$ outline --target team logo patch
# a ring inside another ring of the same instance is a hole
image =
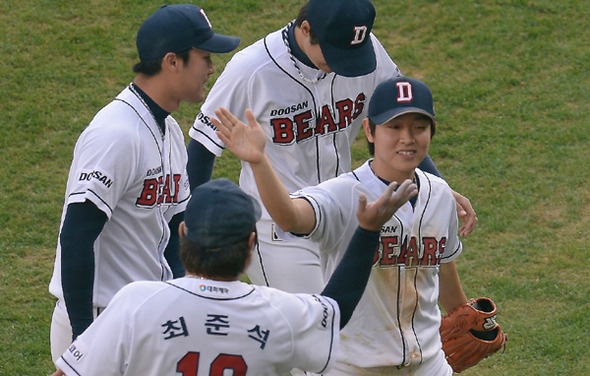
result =
[[[210,286],[203,284],[202,283],[199,287],[199,290],[202,292],[207,292],[221,294],[229,294],[229,289],[221,287],[214,286]]]
[[[494,328],[498,325],[496,321],[497,315],[493,315],[493,316],[486,318],[484,323],[483,325],[483,329],[487,331],[488,330],[490,330]]]

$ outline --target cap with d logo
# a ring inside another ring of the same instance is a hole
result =
[[[365,75],[374,71],[376,67],[376,58],[370,36],[376,14],[372,3],[368,0],[310,0],[307,6],[307,19],[313,32],[317,35],[322,53],[330,68],[338,75],[349,77],[353,77]]]
[[[402,76],[384,81],[377,86],[370,100],[368,114],[368,118],[376,124],[382,124],[396,117],[409,113],[420,113],[429,117],[434,123],[436,120],[433,105],[433,99],[431,91],[425,83],[413,78]]]
[[[227,36],[215,33],[203,9],[193,4],[175,4],[173,5],[165,5],[161,7],[143,22],[138,32],[136,42],[140,60],[144,61],[161,58],[170,52],[177,53],[194,47],[211,53],[226,53],[236,49],[240,42],[240,37]]]

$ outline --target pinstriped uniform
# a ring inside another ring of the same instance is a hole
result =
[[[414,209],[409,202],[403,205],[382,228],[380,246],[366,290],[350,321],[342,331],[338,362],[359,367],[383,367],[416,365],[440,355],[441,345],[439,330],[441,314],[437,304],[439,287],[438,274],[440,264],[454,260],[462,251],[462,245],[458,235],[458,223],[455,202],[450,188],[445,181],[435,176],[416,169],[416,177],[419,181],[419,192]],[[325,276],[329,276],[338,264],[358,222],[355,216],[359,192],[365,192],[369,202],[376,200],[386,189],[386,184],[373,174],[368,161],[352,172],[297,192],[292,196],[305,198],[311,203],[316,215],[316,226],[309,236],[320,244],[326,267]]]

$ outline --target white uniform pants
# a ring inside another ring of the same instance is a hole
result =
[[[365,368],[360,368],[350,365],[336,362],[331,370],[323,375],[328,376],[376,376],[380,375],[399,376],[451,376],[453,373],[452,369],[445,359],[445,355],[442,349],[436,355],[420,364],[403,367],[391,367]],[[370,354],[359,354],[359,356],[370,356]]]
[[[262,219],[257,223],[258,243],[255,247],[251,263],[247,270],[247,274],[251,282],[256,285],[270,286],[285,291],[293,293],[319,293],[323,290],[324,285],[318,247],[316,243],[308,239],[299,238],[281,239],[274,230],[274,222]]]
[[[72,342],[72,329],[64,302],[58,299],[53,312],[50,331],[50,343],[52,360],[55,362],[68,348]],[[94,308],[93,311],[94,320],[98,315],[104,308]]]

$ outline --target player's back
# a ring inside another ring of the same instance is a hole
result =
[[[329,298],[304,294],[294,295],[270,288],[255,286],[237,281],[225,282],[186,277],[168,282],[136,282],[125,287],[113,300],[105,312],[96,321],[73,345],[75,349],[63,357],[72,368],[85,374],[106,374],[114,374],[133,375],[163,375],[180,373],[184,375],[223,375],[224,370],[233,370],[233,375],[281,375],[295,367],[317,372],[323,371],[332,359],[338,340],[339,311],[336,303]]]
[[[335,312],[332,307],[327,307],[331,302],[324,298],[320,304],[309,295],[297,297],[275,290],[254,287],[240,282],[221,282],[191,278],[184,278],[170,282],[170,287],[146,302],[146,307],[137,311],[133,321],[142,326],[149,322],[144,328],[136,328],[134,341],[141,356],[130,359],[129,368],[145,361],[145,354],[155,350],[152,359],[160,357],[162,353],[169,354],[161,362],[162,370],[183,372],[187,375],[222,375],[223,369],[234,370],[234,375],[278,375],[286,372],[294,366],[309,366],[319,371],[327,365],[339,320],[334,321]]]

